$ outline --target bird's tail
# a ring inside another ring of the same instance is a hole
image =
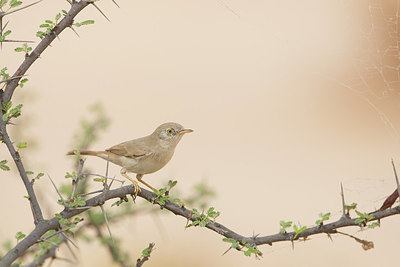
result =
[[[77,154],[82,155],[93,156],[97,156],[102,153],[104,153],[104,151],[98,151],[82,150],[71,150],[73,151],[69,151],[66,155],[75,155]]]

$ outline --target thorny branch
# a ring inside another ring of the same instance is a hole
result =
[[[36,61],[47,47],[49,47],[53,40],[59,36],[61,32],[68,28],[72,26],[74,19],[78,13],[82,11],[84,8],[93,3],[93,1],[89,0],[83,0],[79,1],[73,1],[71,7],[69,11],[65,16],[50,33],[45,36],[31,53],[26,55],[25,59],[11,78],[14,78],[18,76],[23,76],[34,62]],[[2,96],[4,104],[10,101],[15,90],[18,85],[20,78],[16,78],[8,82]]]
[[[24,253],[25,251],[39,240],[43,234],[50,230],[56,230],[60,228],[59,219],[55,217],[47,221],[41,221],[31,233],[22,240],[1,259],[0,266],[7,266]],[[280,233],[266,236],[254,237],[255,236],[247,237],[235,232],[223,225],[217,222],[213,222],[206,225],[207,228],[225,237],[234,239],[241,243],[245,242],[251,244],[260,245],[267,244],[271,245],[276,242],[289,241],[293,241],[296,232]],[[62,217],[67,219],[79,214],[93,207],[103,205],[106,200],[117,198],[123,198],[129,195],[133,195],[135,192],[133,186],[125,186],[120,188],[109,190],[107,194],[103,193],[91,198],[86,201],[86,206],[79,209],[73,209],[69,208],[65,209],[60,213]],[[336,229],[353,226],[360,226],[354,221],[357,219],[346,216],[342,216],[339,220],[325,225],[308,228],[297,236],[296,240],[300,238],[305,238],[309,236],[323,233],[330,234],[338,233]],[[177,215],[183,217],[187,220],[195,221],[199,219],[191,217],[191,211],[184,207],[180,207],[176,204],[167,200],[164,206],[159,206]],[[375,218],[371,221],[379,220],[393,215],[400,214],[400,205],[383,211],[372,212]],[[158,195],[153,193],[143,188],[137,195],[153,204]]]
[[[1,119],[3,115],[3,111],[1,107],[2,107],[3,102],[1,98],[2,96],[2,92],[0,89],[0,130],[1,136],[5,143],[17,167],[18,171],[28,193],[35,224],[37,224],[44,220],[40,206],[33,188],[33,184],[29,180],[19,154],[15,149],[13,144],[8,135],[6,127],[6,122]]]

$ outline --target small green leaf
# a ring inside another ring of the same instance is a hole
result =
[[[380,227],[380,223],[378,222],[374,222],[370,224],[369,223],[368,228],[372,229],[376,227]]]
[[[27,175],[31,175],[35,173],[32,171],[27,171],[25,172]]]
[[[23,52],[24,51],[22,47],[18,47],[13,50],[16,52]]]
[[[96,22],[93,20],[88,20],[78,23],[73,24],[77,27],[80,27],[86,25],[93,24]]]
[[[44,173],[41,173],[37,174],[38,175],[34,178],[37,180],[39,180],[43,175],[44,177]]]
[[[104,183],[105,179],[106,178],[94,178],[93,181],[95,182],[99,182]]]
[[[296,234],[295,235],[293,239],[296,239],[299,234],[301,234],[305,229],[306,231],[306,226],[304,226],[299,229],[297,225],[293,225],[294,230]]]
[[[20,239],[23,239],[26,235],[21,232],[17,232],[15,236],[15,238],[17,239],[17,243]]]
[[[6,3],[7,5],[8,0],[0,0],[0,8],[2,8]]]
[[[21,142],[17,144],[17,148],[20,149],[27,148],[27,142]]]
[[[8,113],[4,113],[2,117],[3,122],[4,121],[7,121],[8,119]]]
[[[10,5],[11,8],[14,8],[22,4],[22,2],[20,1],[15,0],[11,0]]]
[[[42,28],[46,28],[50,27],[50,24],[49,24],[45,23],[47,24],[42,24],[38,27]]]
[[[0,169],[5,170],[3,171],[8,171],[11,169],[6,165],[8,161],[6,160],[1,160],[0,163]]]
[[[23,88],[25,84],[28,80],[29,79],[25,78],[21,80],[19,84],[20,87]],[[28,49],[29,50],[28,53],[30,51],[29,48],[32,49],[30,46]]]

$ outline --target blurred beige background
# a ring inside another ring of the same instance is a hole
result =
[[[104,149],[120,142],[148,134],[165,121],[176,121],[196,131],[183,138],[172,161],[158,173],[146,176],[145,180],[156,187],[171,178],[179,180],[177,191],[190,192],[193,185],[205,179],[219,194],[212,204],[220,212],[219,222],[244,235],[260,234],[265,235],[279,232],[279,220],[291,220],[297,224],[312,226],[320,212],[332,212],[332,219],[337,220],[341,215],[340,185],[343,181],[347,202],[359,202],[359,210],[368,211],[378,208],[386,196],[394,190],[395,184],[390,163],[392,157],[399,166],[400,125],[398,49],[391,47],[398,39],[396,9],[400,1],[260,1],[226,0],[184,1],[175,0],[119,1],[120,9],[105,0],[97,3],[112,21],[108,23],[94,8],[89,7],[78,16],[77,21],[95,19],[95,24],[77,29],[80,39],[70,30],[63,33],[30,69],[27,86],[15,92],[14,100],[23,103],[26,129],[15,127],[11,137],[16,141],[32,140],[31,145],[21,153],[29,170],[50,174],[59,186],[64,182],[64,173],[72,169],[72,161],[64,153],[71,149],[72,137],[78,129],[80,119],[87,116],[89,106],[97,102],[102,102],[113,122],[101,136],[94,149]],[[156,217],[144,216],[123,220],[112,226],[113,235],[123,237],[123,246],[134,260],[150,242],[156,242],[156,248],[146,266],[318,266],[385,266],[398,261],[399,216],[383,219],[381,228],[360,232],[356,227],[342,230],[374,242],[376,248],[364,252],[359,244],[347,237],[333,236],[333,242],[323,235],[314,236],[307,242],[296,242],[294,251],[289,243],[260,246],[265,256],[259,261],[234,251],[221,255],[228,247],[219,235],[204,229],[184,229],[185,219],[168,214]],[[27,233],[32,229],[31,215],[21,180],[13,173],[0,172],[2,187],[0,197],[1,204],[0,240],[11,239],[18,230]],[[67,1],[46,1],[32,8],[9,16],[12,38],[39,40],[34,36],[40,24],[68,6]],[[79,242],[80,266],[111,266],[111,259],[106,250],[96,243]],[[48,179],[43,178],[35,185],[41,200],[48,207],[44,212],[49,217],[61,209],[53,203],[57,196]],[[22,61],[24,55],[11,52],[17,45],[6,43],[0,53],[0,67],[7,66],[12,73]],[[105,167],[104,161],[90,157],[85,164],[102,173]],[[1,158],[11,160],[3,145],[0,151]],[[119,167],[111,167],[111,173],[119,176]]]

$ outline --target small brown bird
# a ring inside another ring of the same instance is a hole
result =
[[[141,190],[137,182],[126,174],[128,172],[136,173],[137,180],[153,190],[153,187],[142,180],[143,175],[156,172],[166,165],[171,159],[174,153],[175,148],[181,139],[183,134],[193,132],[191,129],[186,129],[178,123],[169,122],[161,125],[151,134],[148,136],[124,142],[103,151],[99,151],[79,150],[80,155],[96,156],[111,162],[122,167],[121,174],[132,182],[135,188],[136,195]],[[71,151],[66,154],[69,155],[74,155],[76,151]]]

